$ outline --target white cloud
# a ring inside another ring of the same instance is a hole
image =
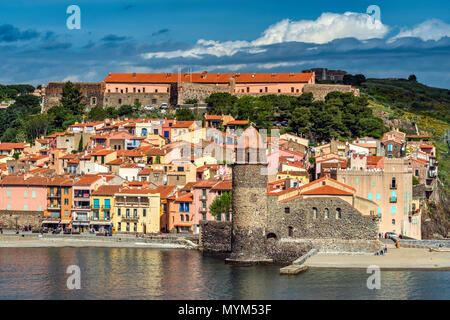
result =
[[[324,13],[315,20],[309,20],[291,21],[287,19],[274,24],[264,31],[263,36],[251,43],[254,45],[267,45],[292,41],[321,44],[329,42],[336,39],[352,37],[361,40],[376,38],[383,38],[389,30],[388,26],[383,25],[380,20],[376,20],[367,14],[351,12],[345,12],[344,14]]]
[[[444,37],[450,37],[450,25],[438,19],[431,19],[427,20],[411,29],[405,29],[401,30],[399,34],[389,39],[389,42],[393,42],[395,40],[399,38],[408,37],[417,37],[425,41],[431,40],[435,40],[435,41],[439,40]]]
[[[212,55],[218,57],[231,56],[239,52],[245,52],[253,54],[264,52],[267,50],[260,46],[296,41],[299,42],[323,44],[336,39],[351,37],[361,40],[375,38],[383,38],[390,29],[378,20],[373,19],[369,14],[362,13],[347,12],[343,14],[325,13],[315,20],[307,20],[293,21],[286,19],[274,24],[264,31],[261,37],[251,42],[245,41],[232,41],[222,42],[211,40],[200,39],[192,49],[186,50],[167,51],[146,53],[142,55],[144,59],[161,58],[169,59],[178,58],[194,58],[199,59],[204,55]]]

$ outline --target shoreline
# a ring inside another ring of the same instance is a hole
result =
[[[450,271],[450,252],[430,252],[428,248],[394,248],[390,247],[387,254],[382,256],[376,256],[372,254],[360,253],[320,252],[308,258],[302,265],[313,270],[366,270],[370,266],[378,266],[380,270],[391,271]],[[41,237],[37,234],[2,234],[0,238],[0,248],[99,248],[128,248],[198,250],[198,245],[183,237],[165,237],[137,238],[129,236],[98,237],[90,236],[45,235]]]
[[[386,255],[381,256],[369,255],[340,255],[334,254],[320,253],[308,259],[304,264],[310,269],[323,269],[346,270],[366,270],[370,266],[378,266],[380,270],[391,271],[446,271],[450,270],[450,252],[431,252],[426,248],[391,248]]]
[[[61,248],[65,247],[80,248],[88,248],[92,247],[107,248],[142,248],[165,249],[174,249],[197,250],[197,245],[191,241],[182,237],[150,238],[137,238],[129,236],[98,237],[90,236],[44,235],[40,238],[38,234],[8,234],[4,234],[0,236],[0,248]]]

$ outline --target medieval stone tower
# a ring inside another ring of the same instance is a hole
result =
[[[228,261],[231,262],[265,262],[269,261],[266,251],[267,202],[267,185],[268,179],[267,172],[267,166],[266,149],[262,147],[261,138],[256,129],[250,127],[243,134],[238,141],[238,145],[236,155],[236,160],[233,165],[232,184],[233,195],[232,198],[232,252]]]

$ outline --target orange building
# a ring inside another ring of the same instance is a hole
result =
[[[72,229],[72,196],[73,195],[72,188],[72,181],[68,177],[62,176],[58,176],[48,181],[47,190],[47,208],[44,213],[45,218],[43,227],[58,227],[58,225],[63,228]]]

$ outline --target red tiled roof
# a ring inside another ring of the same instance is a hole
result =
[[[178,83],[180,75],[183,82],[185,79],[195,83],[229,83],[231,78],[234,78],[236,83],[294,83],[298,82],[305,83],[311,80],[313,73],[208,73],[183,73],[179,75],[178,73],[109,73],[104,80],[105,83]]]
[[[27,147],[27,144],[25,143],[0,143],[0,150],[6,150],[19,149],[23,149]]]
[[[225,190],[227,191],[232,190],[232,181],[230,180],[221,180],[210,189],[215,190]]]
[[[6,176],[0,181],[0,185],[31,185],[42,186],[46,186],[48,181],[47,178],[39,177],[30,177],[26,179],[22,176]]]
[[[187,128],[193,125],[194,123],[194,121],[176,121],[178,122],[171,127],[174,128]]]
[[[101,185],[97,190],[92,193],[92,195],[107,195],[111,196],[120,191],[120,186],[118,185]]]
[[[178,197],[177,197],[175,201],[180,202],[191,202],[193,201],[193,197],[192,193],[187,193],[183,195],[182,195]]]
[[[229,125],[245,125],[249,123],[249,121],[247,120],[235,120],[234,121],[230,121],[227,123],[227,127]]]
[[[102,178],[101,177],[97,175],[83,175],[79,180],[74,182],[74,185],[90,185],[95,182]]]
[[[344,191],[328,185],[324,185],[326,186],[321,186],[317,188],[310,190],[302,192],[303,195],[353,195],[352,193]]]
[[[222,118],[222,116],[218,115],[205,115],[205,119],[208,120],[221,120]]]

